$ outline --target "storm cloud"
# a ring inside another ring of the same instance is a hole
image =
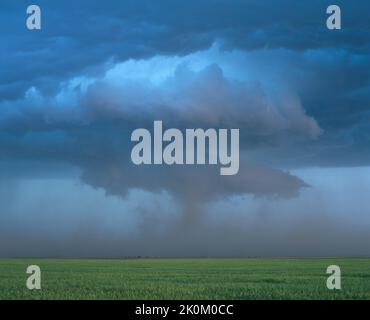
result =
[[[329,233],[318,228],[321,223],[333,223],[334,206],[330,208],[330,219],[323,204],[317,204],[310,215],[306,209],[305,195],[314,191],[319,180],[297,174],[297,169],[319,167],[326,176],[328,168],[368,166],[370,159],[369,144],[370,84],[370,23],[365,14],[370,8],[366,2],[351,3],[338,1],[343,13],[343,30],[330,32],[325,26],[327,1],[298,2],[294,1],[252,1],[161,1],[159,5],[149,1],[127,1],[104,3],[100,1],[81,1],[78,7],[68,1],[61,3],[40,0],[44,27],[38,33],[25,29],[25,3],[5,1],[0,12],[0,36],[5,45],[0,48],[0,160],[1,240],[0,255],[102,255],[106,247],[106,256],[158,255],[251,255],[298,254],[300,245],[306,254],[346,254],[367,252],[363,247],[356,251],[357,240],[343,244],[343,252],[329,244],[320,251],[314,242],[287,243],[301,231],[306,237],[318,231],[323,242],[332,240],[345,229],[345,223],[337,220]],[[215,166],[134,166],[131,162],[131,132],[138,127],[151,130],[154,120],[162,120],[165,128],[240,128],[240,170],[237,176],[220,177]],[[35,228],[32,219],[39,220],[38,209],[51,212],[49,200],[45,198],[35,203],[27,197],[34,181],[58,189],[54,205],[58,206],[69,189],[57,187],[66,179],[78,181],[82,199],[75,198],[68,208],[56,210],[56,216]],[[114,239],[110,235],[114,226],[82,196],[90,186],[100,195],[102,210],[115,213],[123,227],[130,211],[134,214],[135,233],[123,228]],[[256,233],[258,225],[248,219],[248,215],[267,217],[284,213],[285,207],[271,204],[288,202],[291,215],[283,221],[290,226],[296,201],[296,215],[303,217],[296,232],[284,228],[272,218]],[[228,221],[221,225],[210,219],[215,203],[220,203],[221,217],[236,209],[241,223]],[[15,204],[28,201],[34,203],[26,220]],[[28,239],[39,248],[35,251],[14,239],[14,234]],[[63,226],[53,237],[49,230],[57,221]],[[361,230],[357,226],[344,232],[350,238]],[[284,250],[270,244],[274,237],[279,238]],[[254,210],[253,203],[267,203],[266,209]],[[222,244],[215,241],[220,233],[228,239]],[[153,227],[154,221],[165,226],[159,230]],[[266,234],[266,242],[261,242],[259,234]],[[131,195],[141,193],[135,201]],[[117,213],[122,205],[122,217]],[[279,228],[274,230],[272,222]]]

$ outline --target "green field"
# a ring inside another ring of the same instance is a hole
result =
[[[0,299],[370,299],[370,259],[136,259],[114,260],[62,259],[2,259],[0,263]],[[340,265],[342,274],[342,290],[331,291],[326,288],[326,267],[332,264]],[[40,266],[42,273],[42,290],[31,290],[26,289],[26,267],[32,264]]]

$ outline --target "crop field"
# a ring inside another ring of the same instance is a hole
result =
[[[370,259],[124,259],[120,260],[82,259],[0,259],[0,299],[370,299]],[[342,290],[328,290],[326,286],[326,268],[332,264],[340,266],[342,275]],[[26,270],[28,265],[38,265],[41,269],[41,290],[30,290],[26,288],[27,275]]]

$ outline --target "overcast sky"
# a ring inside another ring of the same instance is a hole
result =
[[[349,256],[370,255],[370,40],[370,1],[335,1],[342,9],[342,30],[328,30],[326,9],[333,1],[258,0],[174,1],[78,1],[37,1],[42,11],[42,30],[29,31],[25,24],[27,1],[4,0],[0,8],[0,256],[79,256],[114,257],[137,256]],[[166,128],[240,128],[240,170],[236,176],[219,176],[219,168],[214,166],[134,166],[131,162],[131,133],[136,127],[152,130],[153,120],[162,120]]]

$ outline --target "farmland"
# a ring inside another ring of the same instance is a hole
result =
[[[0,299],[370,299],[370,259],[123,259],[119,260],[91,259],[0,259]],[[40,266],[42,274],[42,290],[30,290],[26,288],[26,267],[32,264]],[[333,264],[340,266],[342,274],[342,290],[327,290],[326,285],[326,268]]]

